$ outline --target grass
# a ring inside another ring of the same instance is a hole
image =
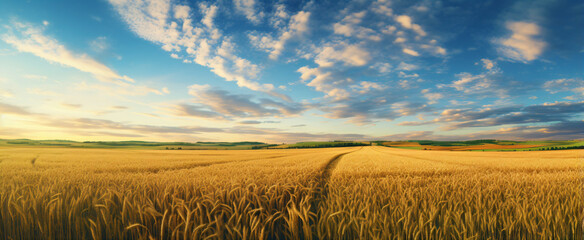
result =
[[[584,199],[582,190],[584,178],[583,150],[524,152],[472,152],[422,151],[367,146],[363,147],[307,149],[164,151],[160,150],[9,147],[0,150],[0,239],[396,239],[583,239]]]

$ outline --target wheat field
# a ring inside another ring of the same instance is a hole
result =
[[[50,148],[0,148],[0,239],[583,239],[584,199],[584,151],[488,152],[417,151],[374,146],[324,149],[222,150],[173,151],[149,150]]]

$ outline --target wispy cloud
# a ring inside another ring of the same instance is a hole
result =
[[[407,54],[413,56],[418,56],[420,55],[417,51],[410,49],[406,48],[405,47],[402,51]]]
[[[444,96],[440,93],[433,93],[428,89],[423,89],[421,92],[425,98],[429,100],[428,104],[433,104],[437,103],[438,100],[443,98]]]
[[[74,89],[81,91],[97,91],[101,93],[101,94],[114,95],[140,96],[142,96],[149,94],[163,95],[166,94],[163,89],[159,90],[147,86],[139,85],[125,84],[120,86],[116,85],[108,85],[93,83],[89,83],[85,81],[78,83],[74,84]]]
[[[300,79],[304,82],[307,82],[306,86],[314,87],[318,91],[326,93],[326,97],[328,97],[338,101],[345,99],[349,97],[349,92],[342,87],[347,84],[347,80],[340,80],[333,78],[332,72],[328,72],[324,71],[319,68],[311,68],[304,66],[297,70],[301,75]]]
[[[465,72],[460,73],[455,75],[457,80],[452,81],[452,83],[448,85],[438,85],[439,89],[445,86],[451,87],[464,94],[468,96],[472,96],[484,98],[487,97],[494,97],[505,98],[509,96],[508,93],[511,89],[502,85],[502,76],[497,72],[492,71],[488,71],[480,74],[475,75]],[[508,81],[506,84],[510,84]]]
[[[568,79],[564,78],[562,79],[558,79],[547,81],[543,84],[543,88],[550,93],[555,94],[559,92],[572,92],[577,95],[569,96],[567,97],[570,99],[584,98],[584,80],[577,78],[570,78]]]
[[[192,101],[196,104],[180,104],[172,110],[177,115],[203,118],[220,119],[245,118],[250,117],[266,117],[271,116],[275,117],[284,116],[294,116],[299,114],[305,110],[305,106],[294,103],[285,103],[276,101],[266,98],[262,98],[256,101],[252,95],[239,94],[235,94],[222,90],[213,88],[208,85],[198,85],[196,84],[189,87],[189,94],[194,97]]]
[[[69,50],[55,39],[44,35],[42,28],[36,27],[30,24],[16,21],[12,21],[12,23],[9,27],[9,33],[3,35],[2,40],[11,45],[21,52],[25,52],[33,54],[50,62],[62,64],[62,65],[75,68],[81,71],[89,73],[93,75],[98,79],[102,81],[119,83],[135,81],[129,77],[120,75],[102,63],[97,61],[85,54],[76,54]]]
[[[342,43],[337,44],[328,44],[321,48],[315,49],[315,52],[319,54],[315,57],[315,63],[322,67],[331,67],[337,62],[341,62],[347,66],[363,66],[369,63],[371,57],[369,51],[361,46]]]
[[[90,42],[89,44],[92,50],[99,53],[103,52],[109,48],[109,44],[106,36],[100,36]]]
[[[546,125],[532,126],[522,126],[505,128],[501,128],[497,130],[490,130],[469,134],[467,138],[477,139],[481,138],[496,139],[527,140],[564,140],[581,139],[584,134],[584,121],[565,121]]]
[[[364,27],[359,25],[362,21],[362,19],[368,11],[362,11],[351,14],[347,16],[341,21],[333,25],[335,35],[336,34],[342,35],[346,37],[355,37],[359,39],[365,39],[373,41],[381,41],[382,39],[380,35],[374,30],[370,28]]]
[[[276,15],[277,20],[276,21],[279,28],[277,37],[271,34],[254,32],[248,35],[252,44],[256,47],[269,53],[269,58],[275,60],[283,53],[286,43],[292,39],[300,36],[309,30],[308,24],[311,12],[301,11],[291,16],[288,20],[288,14],[281,4],[278,11],[282,11]],[[287,19],[289,24],[285,27],[279,27]]]
[[[198,105],[195,105],[183,103],[184,104],[179,104],[170,109],[171,112],[176,115],[181,116],[193,117],[200,118],[223,119],[225,119],[226,118],[222,115],[206,108],[206,107]]]
[[[395,21],[396,21],[401,24],[401,26],[407,29],[410,29],[420,36],[425,36],[427,35],[420,25],[413,23],[411,17],[406,15],[400,15],[395,17]]]
[[[32,115],[35,113],[30,112],[30,111],[23,107],[9,104],[3,103],[0,102],[0,114],[5,114],[24,115]]]
[[[255,24],[259,24],[264,15],[264,13],[260,11],[258,11],[259,7],[257,6],[258,4],[259,3],[254,0],[233,0],[233,2],[237,11],[245,15],[248,20]]]
[[[441,117],[438,121],[443,122],[453,122],[444,127],[445,130],[451,130],[472,127],[480,127],[497,126],[515,124],[530,124],[539,123],[562,122],[571,121],[576,115],[584,113],[584,102],[557,102],[553,103],[548,103],[537,105],[532,105],[524,107],[507,107],[491,109],[491,108],[475,111],[467,109],[466,110],[456,109],[446,110],[442,112]]]

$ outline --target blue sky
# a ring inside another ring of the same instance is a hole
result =
[[[575,139],[584,137],[584,3],[575,0],[495,1],[276,1],[241,0],[221,1],[112,0],[108,1],[30,1],[1,1],[0,9],[0,138],[97,140],[212,141],[240,141],[291,142],[317,140],[424,139]]]

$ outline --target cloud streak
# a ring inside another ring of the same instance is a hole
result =
[[[60,64],[64,66],[71,67],[91,74],[101,81],[123,84],[126,82],[135,82],[130,77],[120,75],[102,63],[97,61],[85,54],[75,54],[55,39],[44,35],[42,28],[36,27],[31,24],[15,21],[9,27],[10,32],[2,36],[2,40],[11,45],[19,51],[33,54],[50,62]]]
[[[196,84],[189,87],[189,93],[193,98],[194,104],[180,104],[171,111],[177,115],[204,118],[230,120],[234,118],[267,117],[285,117],[297,116],[301,113],[306,110],[305,106],[295,103],[285,103],[266,98],[261,98],[255,101],[253,95],[235,94],[222,90],[210,87],[209,85],[198,85]]]
[[[532,105],[524,107],[507,107],[492,109],[489,108],[477,111],[456,109],[446,110],[442,112],[439,122],[454,122],[443,128],[446,130],[451,130],[472,127],[482,127],[497,126],[519,124],[531,124],[557,122],[567,122],[572,120],[575,116],[584,114],[584,102],[557,102],[553,103],[548,103],[537,105]]]

